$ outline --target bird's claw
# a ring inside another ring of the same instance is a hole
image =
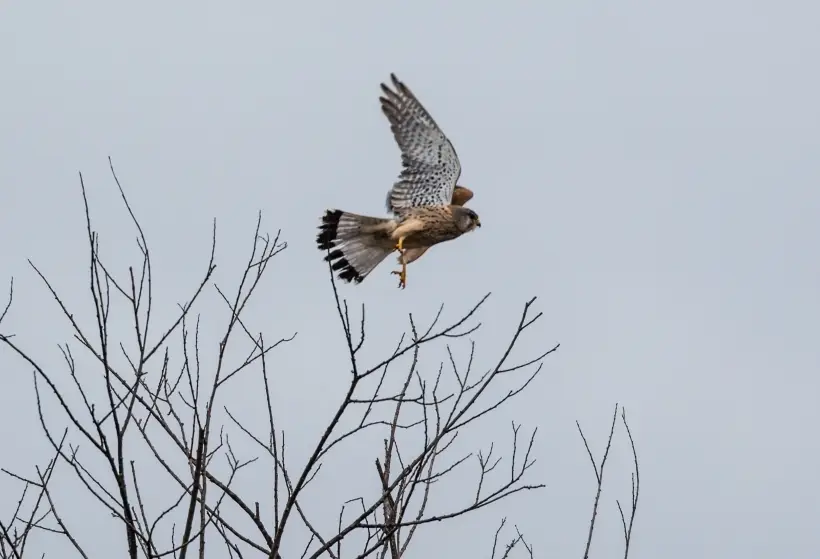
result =
[[[403,266],[402,270],[394,271],[390,273],[399,276],[399,288],[404,289],[406,286],[406,268],[404,267]]]
[[[391,273],[399,276],[399,288],[404,289],[406,286],[406,263],[404,262],[404,258],[405,250],[403,246],[404,237],[399,239],[395,248],[400,254],[400,261],[402,265],[401,270],[397,271],[392,271]]]

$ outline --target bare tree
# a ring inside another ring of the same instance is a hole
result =
[[[603,486],[603,476],[611,448],[618,416],[619,405],[616,404],[605,449],[600,464],[596,463],[595,459],[579,422],[576,421],[576,425],[592,465],[597,483],[591,518],[583,558],[588,559],[592,542]],[[624,550],[624,559],[628,558],[629,554],[632,531],[637,510],[640,485],[639,464],[634,441],[626,417],[626,411],[620,407],[621,419],[629,439],[632,454],[634,469],[632,473],[632,491],[631,495],[629,519],[628,524],[620,500],[615,500],[620,515],[625,543]]]
[[[232,291],[216,283],[216,223],[212,232],[210,255],[190,296],[166,324],[158,324],[151,253],[145,234],[109,159],[110,171],[135,230],[138,261],[123,272],[107,266],[93,223],[85,185],[80,174],[89,262],[90,324],[60,294],[59,287],[31,261],[31,268],[57,305],[73,333],[72,341],[59,345],[64,367],[54,368],[11,333],[0,333],[0,342],[30,369],[41,429],[55,456],[34,477],[5,472],[24,487],[10,520],[0,523],[0,558],[23,559],[33,534],[54,535],[68,544],[61,556],[98,557],[110,554],[80,527],[84,518],[53,496],[54,472],[59,466],[107,513],[118,521],[127,558],[204,557],[206,553],[232,557],[358,557],[402,558],[425,525],[469,514],[514,495],[545,487],[529,479],[536,433],[513,423],[504,452],[491,440],[485,452],[460,448],[458,438],[530,387],[557,344],[526,358],[513,360],[514,348],[541,315],[533,310],[535,299],[527,301],[493,364],[479,366],[475,364],[476,346],[469,336],[482,327],[477,318],[489,294],[455,320],[443,323],[443,306],[427,325],[410,314],[406,331],[388,351],[368,343],[365,307],[354,314],[329,275],[346,352],[347,387],[325,428],[311,444],[303,465],[286,456],[289,448],[272,398],[281,388],[269,363],[276,350],[294,339],[296,333],[270,336],[254,330],[245,316],[270,266],[287,245],[276,236],[262,235],[260,214],[247,259]],[[345,452],[360,456],[373,481],[372,490],[337,503],[311,497],[306,489]],[[256,382],[267,415],[264,425],[242,419],[241,403],[230,396],[230,386],[241,378]],[[201,327],[217,323],[212,312],[203,320],[201,301],[211,292],[228,311],[216,343],[209,345]],[[533,558],[533,549],[518,530],[505,544],[500,541],[507,519],[502,521],[492,542],[492,557],[508,558],[515,549]],[[433,499],[435,493],[447,492],[447,481],[474,476],[472,491],[461,499]],[[637,504],[637,455],[633,502],[629,524],[624,523],[627,552]],[[447,358],[431,371],[420,363],[437,349]],[[361,450],[373,434],[379,442],[369,458]],[[8,319],[14,295],[13,282],[0,323]],[[258,484],[258,472],[270,472],[269,482]],[[339,511],[330,523],[323,512],[330,508]],[[62,426],[54,427],[54,411],[60,411]],[[604,463],[596,472],[600,491]],[[364,358],[364,348],[380,357]]]

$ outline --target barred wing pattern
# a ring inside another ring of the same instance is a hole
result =
[[[384,94],[380,99],[382,110],[389,120],[394,137],[402,153],[403,170],[387,197],[387,209],[397,215],[412,207],[450,205],[454,189],[461,172],[460,162],[453,146],[413,93],[392,73],[391,78],[395,91],[381,83]]]

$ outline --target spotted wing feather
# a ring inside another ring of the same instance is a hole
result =
[[[398,215],[412,207],[444,205],[450,204],[454,189],[461,172],[461,165],[455,150],[451,143],[416,97],[395,75],[390,74],[394,90],[381,83],[383,95],[380,99],[382,110],[388,119],[395,139],[401,151],[403,168],[397,181],[387,195],[387,209]]]

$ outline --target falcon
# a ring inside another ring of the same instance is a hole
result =
[[[318,249],[329,252],[325,258],[343,281],[361,283],[391,252],[398,251],[401,269],[392,273],[399,276],[399,288],[406,288],[407,264],[419,259],[431,246],[455,239],[482,226],[478,214],[463,205],[474,195],[470,190],[456,184],[461,174],[461,165],[454,147],[427,111],[407,86],[391,73],[392,89],[382,82],[381,109],[389,121],[394,138],[401,152],[402,166],[398,179],[388,193],[386,205],[392,216],[388,218],[371,217],[335,209],[327,210],[322,219],[317,237]]]

